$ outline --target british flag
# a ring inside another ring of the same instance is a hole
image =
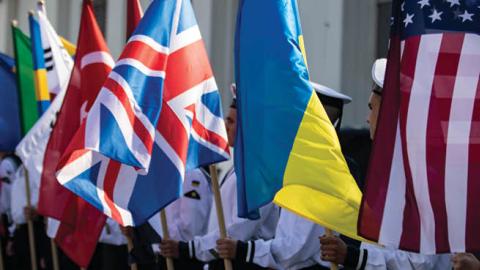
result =
[[[220,97],[190,1],[186,0],[157,0],[152,2],[144,17],[130,39],[71,144],[58,168],[57,179],[65,186],[123,225],[138,225],[180,196],[182,181],[186,170],[229,159],[229,151],[225,127],[223,120]]]

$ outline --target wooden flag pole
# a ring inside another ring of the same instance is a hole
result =
[[[225,221],[224,214],[219,185],[217,170],[215,165],[210,165],[210,173],[211,177],[212,189],[213,190],[216,209],[219,227],[220,235],[221,238],[226,238],[227,236]],[[233,270],[233,268],[231,260],[225,258],[224,262],[225,270]]]
[[[33,222],[30,217],[27,220],[28,231],[29,243],[31,259],[31,269],[33,270],[37,270],[37,266],[36,251],[35,244],[34,229]],[[31,210],[31,196],[29,176],[28,170],[24,167],[26,190],[27,207]]]
[[[167,223],[167,219],[166,215],[165,210],[161,210],[160,215],[161,219],[161,223],[163,235],[163,239],[168,240],[170,239],[169,231]],[[173,259],[171,258],[166,258],[167,270],[174,270],[174,266]]]
[[[54,239],[50,239],[51,245],[51,249],[53,265],[53,269],[56,270],[60,270],[59,264],[59,260],[58,255],[56,244],[55,245]]]
[[[326,228],[325,230],[326,236],[334,236],[333,231],[330,229]],[[331,263],[330,268],[332,270],[338,270],[338,266],[334,263]]]
[[[130,253],[133,248],[133,242],[130,236],[127,236],[127,247]],[[136,263],[132,263],[130,267],[131,270],[138,270],[138,268]]]

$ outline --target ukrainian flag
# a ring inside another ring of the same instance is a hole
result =
[[[50,104],[50,95],[48,87],[47,78],[47,72],[45,67],[45,63],[42,45],[40,26],[38,22],[34,17],[32,13],[29,13],[29,19],[32,51],[33,63],[34,70],[35,90],[39,115],[40,116],[47,110]]]
[[[361,193],[350,172],[342,153],[337,135],[309,81],[309,74],[303,52],[303,41],[296,0],[241,0],[237,22],[235,52],[237,95],[237,134],[235,148],[235,167],[237,175],[238,201],[239,216],[253,218],[258,217],[258,208],[272,201],[284,208],[288,209],[314,222],[354,238],[358,238],[356,227],[361,198]]]

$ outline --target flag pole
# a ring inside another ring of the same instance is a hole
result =
[[[29,243],[31,259],[31,269],[33,270],[37,270],[37,264],[36,253],[35,244],[34,229],[33,222],[31,218],[28,218],[27,221],[28,231]],[[27,207],[31,210],[31,198],[30,183],[28,170],[24,167],[26,190]]]
[[[227,236],[225,222],[224,214],[219,185],[217,170],[216,166],[213,164],[209,166],[210,170],[211,180],[212,186],[212,190],[213,190],[216,209],[218,222],[219,226],[220,236],[222,238],[226,238]],[[225,270],[233,270],[232,264],[231,260],[227,259],[224,259],[224,262]]]
[[[331,229],[325,228],[325,232],[326,236],[330,236],[328,237],[334,236],[333,231]],[[330,265],[330,270],[338,270],[338,266],[334,263],[332,262]]]
[[[59,264],[59,260],[58,255],[56,244],[55,245],[54,239],[51,238],[50,240],[51,244],[51,249],[53,264],[53,269],[56,270],[60,270]]]
[[[163,239],[168,240],[170,239],[169,231],[167,223],[167,219],[166,215],[165,210],[161,210],[160,214],[162,230],[163,234]],[[173,259],[171,258],[166,258],[167,270],[174,270],[174,266]]]
[[[131,237],[127,234],[127,247],[129,254],[133,248],[133,242]],[[130,266],[130,269],[133,270],[138,270],[137,264],[136,263],[132,263]]]

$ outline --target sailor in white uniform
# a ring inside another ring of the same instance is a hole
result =
[[[244,241],[255,239],[271,239],[274,235],[275,228],[278,220],[279,209],[271,203],[265,206],[260,209],[260,218],[256,220],[243,219],[238,217],[237,203],[236,176],[232,167],[220,182],[220,188],[227,232],[230,237]],[[163,241],[161,246],[162,254],[167,257],[182,258],[194,258],[206,262],[210,262],[209,269],[223,269],[223,261],[219,261],[219,256],[216,248],[216,243],[220,236],[219,231],[215,205],[213,205],[209,220],[208,233],[202,236],[197,236],[191,241],[186,242],[168,241]],[[227,133],[230,146],[234,145],[236,129],[236,105],[235,98],[230,107],[230,110],[226,120]],[[234,269],[262,269],[239,260],[239,262],[234,262]]]
[[[322,259],[343,265],[348,268],[359,269],[443,269],[451,269],[450,254],[436,255],[425,255],[408,252],[364,243],[359,247],[348,246],[339,237],[327,237],[325,236],[320,238],[322,253]],[[375,61],[372,70],[372,77],[375,84],[373,88],[369,103],[370,111],[367,122],[369,123],[370,127],[371,138],[373,139],[375,131],[381,102],[387,59],[379,59]]]
[[[10,201],[12,221],[15,227],[13,235],[13,247],[15,255],[14,264],[15,269],[30,269],[30,255],[28,245],[27,220],[32,220],[34,224],[35,240],[37,253],[38,267],[40,269],[47,267],[47,263],[50,262],[49,242],[45,230],[45,225],[43,219],[36,211],[38,200],[40,182],[38,178],[33,178],[29,179],[30,197],[31,206],[27,207],[26,182],[25,170],[17,156],[7,156],[6,159],[10,158],[19,164],[12,178],[11,191],[11,201]]]
[[[317,239],[319,236],[324,234],[324,228],[312,222],[290,212],[282,208],[280,215],[280,219],[276,228],[275,237],[271,239],[265,239],[251,240],[247,242],[232,237],[220,240],[217,247],[222,258],[242,260],[248,262],[252,262],[263,267],[269,268],[294,270],[299,269],[326,269],[329,265],[329,263],[320,259],[320,244]],[[337,130],[340,126],[342,113],[344,104],[349,103],[351,98],[325,86],[314,83],[312,84],[328,115],[332,123]]]
[[[182,188],[184,195],[165,208],[169,232],[169,236],[172,241],[191,241],[196,236],[204,235],[207,231],[208,219],[211,211],[212,203],[212,194],[210,186],[210,177],[207,171],[203,169],[195,169],[186,172]],[[136,262],[143,267],[159,268],[163,269],[165,266],[164,258],[160,256],[160,244],[163,234],[161,223],[160,212],[150,218],[148,223],[136,228],[134,235],[134,249],[131,253]],[[197,260],[191,259],[175,260],[174,263],[176,269],[203,269],[203,263]]]

